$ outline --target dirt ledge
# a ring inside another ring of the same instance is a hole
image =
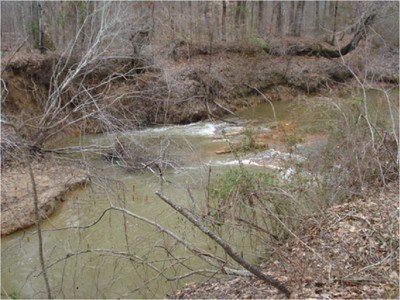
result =
[[[31,184],[28,172],[21,166],[16,167],[10,167],[2,170],[1,178],[1,236],[10,234],[18,230],[26,228],[35,224],[35,218]],[[66,166],[58,165],[53,161],[44,161],[39,163],[37,162],[32,163],[32,166],[36,182],[39,201],[39,213],[42,220],[50,216],[61,202],[64,201],[64,196],[70,191],[86,185],[89,181],[88,175],[85,171],[73,166]]]

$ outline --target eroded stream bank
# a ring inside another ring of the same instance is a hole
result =
[[[156,230],[134,219],[126,218],[118,212],[110,212],[94,226],[86,229],[73,229],[77,226],[83,226],[93,223],[111,204],[127,208],[133,212],[146,217],[184,236],[199,247],[204,247],[213,253],[221,253],[215,245],[193,229],[154,195],[159,185],[159,179],[151,172],[129,172],[115,162],[107,161],[104,156],[84,150],[94,145],[107,148],[115,143],[116,134],[84,136],[67,140],[62,146],[79,146],[81,150],[75,154],[75,160],[79,158],[91,172],[92,184],[86,188],[69,193],[54,215],[43,222],[45,245],[51,283],[55,283],[54,292],[61,297],[129,297],[158,298],[196,278],[201,281],[201,275],[181,280],[165,280],[154,271],[136,261],[127,264],[120,260],[121,252],[134,254],[146,261],[151,260],[159,268],[168,262],[164,249],[172,246],[178,255],[187,256],[185,264],[195,268],[205,267],[203,262],[179,247]],[[269,134],[269,142],[257,153],[240,154],[243,165],[265,171],[279,169],[290,156],[286,153],[284,135],[276,126],[280,123],[284,129],[288,122],[295,122],[290,111],[291,102],[282,101],[275,104],[276,120],[268,103],[240,112],[241,119],[233,118],[237,124],[219,122],[201,122],[188,125],[179,125],[122,132],[122,137],[142,144],[150,149],[158,149],[168,141],[170,158],[176,163],[165,171],[165,191],[183,205],[189,201],[187,191],[188,186],[199,205],[203,207],[206,187],[209,183],[208,172],[212,167],[212,178],[235,167],[237,161],[232,153],[217,154],[219,150],[226,148],[229,139],[233,144],[246,141],[245,130],[251,128],[255,136]],[[35,276],[39,270],[34,227],[8,236],[2,239],[3,264],[2,269],[3,286],[9,295],[14,293],[20,297],[41,297],[43,292],[41,278]],[[250,250],[252,246],[244,234],[229,235],[229,241],[243,251],[248,259],[254,261],[258,258]],[[187,272],[183,266],[166,267],[163,273],[168,278],[178,277]],[[279,151],[273,143],[281,145]],[[320,145],[320,141],[316,141],[315,145]]]
[[[21,230],[36,224],[35,217],[31,179],[26,169],[22,166],[15,167],[2,170],[1,192],[1,236],[10,234],[18,230]],[[80,168],[62,165],[58,165],[54,160],[44,160],[32,163],[32,167],[39,203],[39,214],[41,219],[45,219],[51,216],[64,200],[68,192],[85,186],[89,180],[88,174]]]
[[[129,131],[119,134],[90,135],[86,137],[65,139],[64,145],[60,144],[54,152],[43,152],[32,165],[38,191],[40,218],[44,219],[49,217],[64,199],[67,192],[83,186],[89,182],[89,172],[80,166],[67,166],[57,161],[56,153],[87,152],[87,156],[95,160],[107,158],[112,163],[131,171],[135,169],[142,170],[144,165],[157,157],[159,153],[162,139],[172,139],[173,144],[169,146],[168,152],[173,155],[169,158],[171,166],[180,167],[190,164],[194,167],[203,164],[208,164],[214,166],[237,165],[237,159],[226,160],[228,155],[235,154],[242,156],[245,151],[260,152],[257,155],[250,153],[243,157],[242,163],[257,166],[267,166],[271,168],[280,169],[279,162],[280,151],[284,152],[295,145],[288,145],[294,142],[301,142],[306,151],[311,152],[324,144],[324,137],[319,134],[306,135],[296,132],[298,122],[290,111],[293,104],[288,101],[282,101],[273,103],[273,109],[270,103],[264,103],[242,111],[239,117],[225,116],[229,123],[219,121],[194,123],[186,126],[178,125],[174,126],[150,128],[137,131]],[[3,168],[2,203],[2,235],[6,235],[34,224],[34,213],[32,201],[30,196],[32,192],[29,176],[22,166]],[[130,152],[128,156],[117,152],[120,147],[127,147],[120,152]],[[132,152],[132,146],[140,150]],[[147,167],[154,167],[154,162]],[[197,148],[191,149],[195,143]],[[192,153],[188,154],[188,148]]]
[[[349,71],[339,61],[307,57],[288,59],[281,57],[273,57],[256,51],[247,53],[232,53],[220,52],[211,56],[194,56],[188,64],[183,57],[173,61],[160,58],[146,72],[138,73],[130,69],[130,62],[118,60],[103,60],[83,82],[92,92],[94,102],[82,102],[75,90],[81,82],[80,78],[59,96],[65,108],[56,121],[65,117],[66,123],[45,133],[57,138],[43,144],[43,149],[68,148],[51,152],[67,166],[79,161],[91,177],[91,185],[69,193],[54,214],[43,222],[45,254],[54,296],[67,298],[159,298],[191,281],[200,281],[211,276],[220,277],[206,263],[156,229],[111,207],[125,209],[154,221],[214,255],[223,255],[222,251],[153,195],[160,185],[157,166],[150,165],[151,171],[132,172],[129,159],[115,159],[110,153],[120,141],[146,149],[144,164],[160,157],[170,166],[163,170],[165,192],[181,205],[202,210],[206,207],[210,182],[238,166],[261,173],[274,175],[286,180],[294,173],[289,164],[301,164],[324,148],[325,142],[319,130],[327,124],[320,120],[311,124],[300,112],[307,108],[308,94],[317,93],[350,79]],[[50,72],[59,58],[55,56],[39,56],[34,60],[14,61],[6,68],[5,77],[8,93],[2,108],[9,118],[25,124],[22,134],[33,146],[44,134],[36,126],[46,107],[39,99],[45,99],[49,90]],[[2,283],[4,295],[31,298],[41,298],[45,296],[39,267],[35,228],[30,228],[2,238]],[[254,244],[245,232],[232,232],[228,225],[220,224],[220,233],[250,261],[256,263],[265,260],[264,245]],[[46,176],[60,178],[61,193],[67,188],[63,182],[85,178],[83,172],[73,173],[70,168],[52,166]],[[108,82],[108,76],[122,69],[126,71],[125,76]],[[226,116],[227,110],[237,111],[250,106],[239,114],[241,118]],[[22,197],[29,194],[29,186],[25,182]],[[44,193],[56,187],[44,183]],[[195,275],[184,277],[194,270],[203,270]],[[297,97],[298,106],[292,111],[293,100]],[[11,189],[23,189],[14,183]],[[75,110],[83,103],[85,110]],[[104,88],[98,86],[99,82],[106,83]],[[100,113],[93,113],[97,108],[100,104]],[[274,99],[274,111],[269,103]],[[82,122],[74,122],[87,115]],[[52,204],[48,212],[54,211]],[[188,187],[194,200],[189,196]]]
[[[276,119],[269,103],[241,111],[240,119],[230,116],[225,118],[237,124],[220,121],[158,127],[99,135],[85,135],[65,139],[60,148],[78,149],[74,154],[60,156],[66,163],[79,160],[89,169],[93,180],[90,186],[70,193],[55,214],[43,222],[46,255],[50,278],[56,296],[71,298],[123,297],[160,298],[188,282],[199,281],[210,276],[208,272],[178,279],[194,269],[204,270],[207,266],[199,259],[155,229],[118,211],[108,210],[112,205],[123,208],[154,221],[184,237],[197,246],[210,251],[213,255],[222,254],[220,249],[193,228],[157,198],[154,193],[159,187],[159,177],[150,171],[132,172],[120,166],[123,161],[109,161],[104,158],[104,149],[111,149],[118,138],[138,143],[158,154],[163,150],[168,156],[172,166],[164,170],[164,188],[166,193],[183,206],[192,207],[193,203],[188,194],[188,186],[198,209],[204,209],[211,169],[211,181],[229,170],[234,170],[240,163],[248,169],[267,174],[271,171],[285,180],[294,173],[286,168],[288,162],[301,163],[308,158],[312,158],[325,146],[320,136],[310,129],[324,125],[312,119],[307,120],[301,112],[306,107],[289,101],[274,102]],[[44,291],[39,269],[35,229],[31,228],[2,238],[2,275],[3,287],[7,294],[22,297],[43,297]],[[259,256],[260,246],[253,243],[245,232],[232,233],[227,226],[221,225],[221,232],[230,243],[243,252],[243,256],[254,263],[264,259]],[[251,137],[264,147],[255,152],[242,153],[240,147],[248,144]],[[238,152],[218,154],[227,147],[227,142],[238,147]],[[173,263],[178,257],[186,263]],[[102,151],[93,153],[95,147]]]
[[[268,55],[261,50],[251,49],[234,52],[220,50],[210,55],[192,55],[189,60],[183,56],[173,60],[164,54],[165,49],[154,48],[147,54],[153,59],[151,64],[139,72],[132,64],[132,60],[128,58],[108,58],[100,59],[81,71],[76,78],[68,79],[68,84],[58,97],[62,110],[57,112],[53,123],[64,120],[45,133],[48,135],[56,131],[58,135],[66,132],[83,133],[107,132],[111,128],[123,130],[134,128],[141,128],[156,124],[187,124],[211,118],[216,119],[230,112],[253,106],[260,102],[292,99],[299,95],[319,93],[350,80],[352,76],[348,69],[339,60],[310,57],[294,57],[290,59]],[[43,116],[53,100],[47,98],[50,91],[57,90],[57,83],[52,82],[52,73],[58,64],[66,64],[59,74],[60,78],[67,77],[69,68],[73,70],[79,60],[78,57],[65,61],[65,58],[50,54],[46,55],[15,56],[4,68],[3,80],[6,88],[1,109],[10,121],[17,121],[22,125],[22,134],[37,146],[46,141],[40,130],[54,125]],[[89,100],[85,91],[90,91]],[[259,98],[262,93],[266,99]]]

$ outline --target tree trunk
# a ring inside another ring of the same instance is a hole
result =
[[[319,1],[315,1],[315,15],[314,30],[317,36],[319,36],[318,35],[320,31],[320,11],[319,13],[320,7],[320,3]]]
[[[213,38],[213,29],[210,21],[211,17],[211,11],[208,2],[204,2],[205,6],[204,5],[204,10],[203,12],[206,26],[207,32],[207,38],[209,45],[209,52],[211,55],[212,50]]]
[[[193,30],[195,23],[193,20],[193,9],[192,2],[190,1],[188,1],[188,11],[189,17],[188,15],[188,20],[187,24],[189,33],[189,41],[192,41],[193,39]],[[154,25],[156,21],[155,20],[153,15],[154,23]]]
[[[26,24],[26,20],[24,8],[24,5],[19,2],[18,5],[18,10],[20,18],[21,28],[22,34],[24,39],[25,39],[27,35]]]
[[[35,1],[33,1],[30,6],[32,22],[31,31],[31,42],[32,48],[34,48],[38,47],[39,42],[38,39],[38,13],[37,2]]]
[[[258,34],[261,35],[264,33],[264,26],[263,22],[264,18],[264,1],[258,1],[258,18],[257,22],[258,30]]]
[[[38,39],[39,45],[39,49],[42,54],[46,52],[46,49],[44,43],[44,34],[43,15],[43,11],[41,3],[38,3],[37,8],[38,6],[38,35],[39,33]]]
[[[334,45],[335,43],[335,39],[337,23],[337,17],[338,5],[338,1],[335,1],[333,9],[334,10],[333,15],[334,13],[333,24],[333,33],[330,42],[331,45]]]
[[[241,39],[242,39],[244,35],[246,29],[245,28],[245,15],[246,1],[237,1],[235,13],[235,24],[236,34],[240,40]]]
[[[223,0],[222,3],[222,8],[221,25],[221,37],[222,41],[226,41],[226,0]]]
[[[326,22],[328,11],[328,7],[329,3],[326,1],[323,2],[323,7],[322,22],[322,27],[326,28]]]
[[[284,17],[284,11],[283,4],[281,1],[277,1],[277,19],[276,30],[277,36],[282,37],[283,35]]]
[[[251,7],[250,22],[250,30],[252,31],[254,28],[254,2],[252,2],[250,3]]]
[[[294,36],[296,31],[295,17],[296,13],[296,9],[295,2],[293,1],[290,2],[289,19],[289,34],[292,36]]]
[[[241,6],[240,1],[237,1],[235,11],[234,23],[235,25],[236,34],[238,34],[239,30],[240,13],[240,10]]]
[[[305,1],[299,1],[297,5],[294,24],[295,24],[294,31],[294,36],[300,36],[301,34],[303,20],[304,14]]]
[[[176,31],[175,16],[174,17],[175,11],[175,7],[174,2],[170,2],[169,4],[168,2],[168,12],[170,21],[170,25],[171,31],[172,37],[171,35],[172,40],[175,40],[176,35]]]
[[[247,30],[246,21],[246,1],[241,1],[240,17],[241,29],[241,38],[243,38],[246,34]]]

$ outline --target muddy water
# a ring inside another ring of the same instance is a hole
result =
[[[52,217],[43,222],[45,257],[54,298],[160,298],[191,281],[203,280],[214,274],[197,275],[179,280],[173,280],[197,268],[210,269],[208,265],[161,232],[148,224],[117,211],[108,211],[99,219],[110,205],[126,208],[134,213],[156,222],[199,247],[213,253],[221,253],[218,247],[193,228],[155,196],[155,191],[159,189],[160,179],[150,171],[130,173],[116,165],[112,165],[102,157],[83,151],[80,156],[93,175],[92,184],[83,190],[74,191]],[[167,147],[174,166],[164,172],[163,191],[181,205],[190,208],[204,206],[210,165],[212,169],[211,181],[216,174],[235,166],[235,161],[231,154],[218,155],[214,152],[227,144],[224,140],[214,138],[223,133],[227,135],[242,131],[244,126],[248,123],[268,132],[268,124],[276,119],[281,120],[295,119],[296,114],[290,112],[290,103],[279,102],[274,104],[276,116],[268,103],[240,112],[241,119],[230,118],[238,124],[219,122],[204,122],[183,126],[158,127],[122,133],[124,137],[155,150]],[[2,238],[2,297],[35,298],[45,297],[43,278],[40,274],[37,239],[34,228]],[[246,240],[246,235],[224,231],[222,227],[221,232],[249,260],[257,262],[256,249],[259,245],[255,245]],[[85,136],[67,141],[65,145],[84,146],[95,145],[110,146],[115,139],[115,135]],[[251,167],[262,168],[268,171],[271,166],[262,162],[289,154],[270,149],[257,156],[242,160]],[[193,204],[188,195],[188,186],[197,203]],[[86,228],[73,228],[91,225]],[[177,258],[182,264],[176,263]]]

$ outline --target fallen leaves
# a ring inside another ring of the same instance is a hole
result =
[[[276,255],[273,259],[276,263],[267,264],[269,273],[276,278],[287,285],[292,291],[291,298],[317,298],[322,299],[343,298],[350,299],[373,298],[399,298],[399,275],[398,262],[399,238],[398,225],[399,215],[398,204],[399,190],[395,183],[380,191],[370,191],[367,197],[355,199],[350,202],[336,205],[328,209],[323,216],[309,220],[308,225],[303,233],[299,232],[300,240],[293,240],[276,250]],[[263,282],[253,277],[245,278],[239,277],[230,280],[199,284],[191,284],[175,294],[177,298],[253,299],[260,298],[282,298],[278,293]]]

